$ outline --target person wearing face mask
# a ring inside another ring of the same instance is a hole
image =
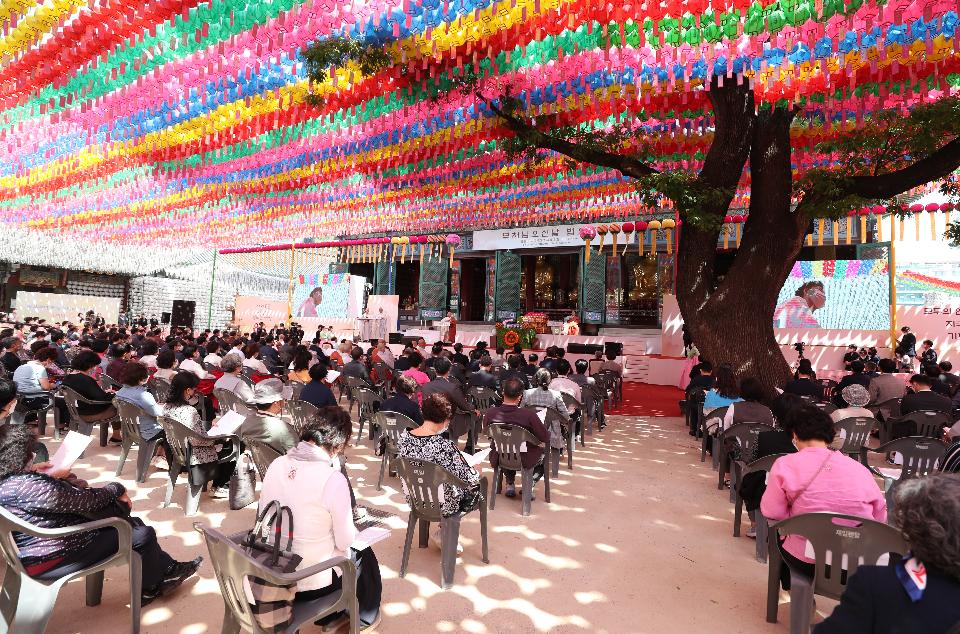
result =
[[[774,316],[774,326],[782,328],[820,328],[819,322],[813,313],[823,308],[826,302],[826,295],[822,281],[811,281],[804,284],[797,289],[793,297],[777,307]]]
[[[163,414],[163,409],[146,387],[149,376],[149,371],[143,363],[130,361],[124,368],[123,372],[119,379],[122,384],[121,389],[117,391],[116,398],[129,402],[139,407],[142,411],[138,418],[138,425],[141,436],[146,440],[150,440],[163,434],[163,429],[159,424],[156,417]]]

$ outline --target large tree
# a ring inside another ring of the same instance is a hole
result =
[[[895,214],[904,212],[899,196],[924,184],[949,178],[960,165],[960,98],[946,97],[911,109],[876,110],[856,127],[827,123],[834,133],[816,147],[827,165],[799,172],[793,168],[791,128],[828,116],[810,105],[804,108],[788,103],[758,103],[752,81],[745,76],[716,77],[699,89],[707,91],[713,114],[706,131],[712,138],[699,171],[661,170],[653,143],[641,122],[627,118],[601,128],[558,125],[552,116],[532,115],[510,89],[466,69],[448,81],[448,91],[470,91],[503,123],[503,146],[511,156],[533,163],[555,152],[574,162],[614,169],[634,181],[645,200],[656,206],[669,198],[683,223],[678,241],[677,294],[680,310],[702,354],[716,362],[730,362],[738,372],[756,375],[769,386],[782,384],[790,371],[776,341],[772,324],[777,297],[798,255],[813,218],[838,218],[865,205],[882,204]],[[397,64],[415,66],[415,61],[392,60],[383,47],[342,40],[323,40],[304,50],[310,78],[323,82],[328,68],[354,61],[368,77]],[[738,191],[749,191],[749,207],[740,245],[729,268],[716,284],[718,242]]]

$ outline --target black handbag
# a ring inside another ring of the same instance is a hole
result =
[[[256,488],[256,470],[252,460],[247,453],[242,453],[237,461],[235,469],[229,481],[229,509],[238,510],[244,508],[257,501]]]

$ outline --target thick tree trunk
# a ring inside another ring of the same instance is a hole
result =
[[[755,376],[769,389],[782,385],[788,378],[790,370],[775,338],[772,326],[777,297],[801,248],[808,221],[791,209],[791,153],[789,129],[794,114],[782,109],[760,113],[755,127],[751,155],[751,205],[740,248],[734,262],[723,281],[709,298],[698,315],[705,331],[697,346],[711,361],[730,363],[739,376]]]

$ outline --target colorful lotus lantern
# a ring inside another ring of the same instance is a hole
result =
[[[673,218],[664,219],[661,224],[665,234],[667,243],[667,253],[672,255],[673,247],[673,233],[676,226],[676,222]]]
[[[625,240],[624,247],[623,251],[621,255],[625,255],[628,248],[631,234],[634,232],[635,228],[634,223],[629,221],[622,224],[621,228],[625,235]]]
[[[448,234],[445,239],[445,241],[449,248],[449,263],[452,269],[453,266],[455,251],[456,247],[460,246],[461,242],[461,237],[457,234]]]
[[[646,237],[646,232],[649,226],[646,221],[638,220],[635,224],[635,228],[638,235],[638,254],[642,257],[644,254],[644,248]]]
[[[600,241],[598,247],[598,253],[602,255],[605,238],[609,230],[607,224],[598,224],[596,229],[597,233],[600,237]]]
[[[580,236],[585,242],[586,249],[585,252],[585,261],[589,264],[591,252],[591,241],[597,236],[597,230],[593,226],[588,224],[580,227],[579,232]]]
[[[656,254],[657,248],[658,231],[662,228],[662,223],[656,219],[649,222],[647,226],[651,233],[650,240],[650,250],[651,254]]]
[[[614,223],[608,224],[608,229],[612,239],[612,251],[614,255],[616,255],[618,243],[618,239],[621,229],[621,225]]]

